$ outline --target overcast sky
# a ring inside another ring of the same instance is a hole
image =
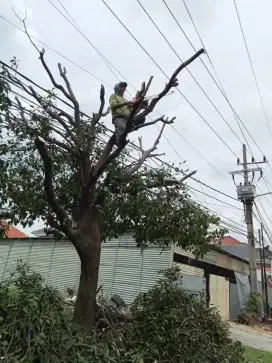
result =
[[[220,116],[188,72],[184,70],[179,76],[180,90],[203,117],[217,132],[233,152],[216,136],[205,122],[177,91],[163,100],[157,108],[159,113],[177,117],[174,126],[176,131],[167,125],[159,150],[165,153],[164,160],[177,163],[186,158],[189,170],[197,170],[196,177],[205,183],[231,196],[236,197],[235,187],[228,172],[237,169],[235,155],[242,157],[242,145]],[[272,140],[254,80],[234,5],[233,0],[186,0],[186,3],[197,26],[206,48],[232,105],[268,159],[272,160]],[[27,24],[29,32],[50,47],[61,53],[86,70],[86,72],[45,47],[47,61],[57,76],[57,63],[60,62],[67,67],[69,78],[83,110],[88,113],[95,112],[98,106],[100,81],[89,74],[89,72],[113,86],[117,80],[94,49],[51,4],[49,0],[0,0],[0,14],[17,26],[23,27],[12,11],[12,4],[21,17],[27,11]],[[150,94],[158,93],[165,86],[166,78],[163,74],[126,31],[101,0],[63,0],[63,4],[72,15],[85,35],[112,63],[135,88],[139,88],[142,81],[154,76]],[[272,27],[270,20],[272,9],[271,1],[236,0],[268,119],[272,127],[271,85]],[[179,66],[180,61],[159,33],[136,0],[106,0],[107,3],[146,49],[168,76]],[[0,17],[0,59],[7,62],[15,55],[20,61],[20,71],[45,87],[51,88],[50,83],[38,59],[37,53],[25,35]],[[181,59],[185,60],[194,54],[194,50],[179,28],[162,0],[140,0],[143,5],[179,55]],[[243,138],[231,109],[200,60],[199,58],[188,68],[243,142]],[[185,8],[182,0],[166,0],[168,5],[195,48],[200,49],[201,44]],[[218,212],[238,223],[243,224],[243,216],[242,212],[196,192],[193,197],[209,208]],[[243,207],[240,203],[212,191],[191,180],[189,185],[238,207]],[[142,136],[146,147],[150,146],[158,134],[156,126],[145,130]],[[260,198],[269,218],[272,211],[272,196]],[[263,156],[249,137],[248,138],[256,160],[261,160]],[[264,175],[272,185],[272,173],[269,166],[264,166]],[[269,191],[261,179],[257,189],[259,194]],[[202,59],[213,74],[207,55],[202,55]],[[64,11],[58,0],[51,0],[63,13]],[[178,131],[195,149],[194,151],[177,133]],[[106,85],[107,99],[113,90]],[[106,122],[108,127],[112,128],[110,116]],[[128,90],[132,95],[136,91],[129,86]],[[130,140],[135,140],[138,135],[130,135]],[[244,241],[245,237],[230,233]],[[263,214],[265,219],[270,227],[269,219]],[[37,222],[33,229],[41,227]],[[155,118],[159,115],[154,111]]]

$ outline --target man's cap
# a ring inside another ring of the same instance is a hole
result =
[[[120,81],[119,86],[122,86],[127,87],[127,83],[125,82],[121,82]]]

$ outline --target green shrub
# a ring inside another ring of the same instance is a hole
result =
[[[216,310],[207,308],[204,303],[198,301],[193,295],[186,292],[181,289],[181,284],[178,272],[169,270],[166,274],[166,278],[160,281],[146,293],[140,294],[132,306],[133,321],[132,325],[124,332],[124,339],[127,343],[127,349],[141,354],[144,363],[162,362],[181,363],[238,363],[245,362],[244,351],[240,343],[232,341],[227,325],[223,321]]]
[[[250,293],[246,299],[245,301],[244,308],[244,309],[246,313],[254,316],[258,316],[260,314],[262,302],[262,298],[261,294],[257,293],[258,294]]]
[[[0,357],[6,358],[0,362],[19,363],[17,362],[30,363],[51,363],[55,362],[68,363],[107,362],[109,354],[114,360],[111,362],[117,362],[118,350],[114,342],[110,344],[106,344],[102,342],[94,341],[94,335],[88,336],[76,326],[71,323],[72,313],[69,306],[65,305],[63,298],[57,291],[44,285],[44,283],[40,275],[30,271],[26,265],[19,264],[14,274],[7,281],[0,283]]]
[[[122,320],[121,324],[116,318],[114,308],[106,304],[100,307],[98,311],[103,318],[98,318],[95,331],[87,333],[71,323],[72,313],[72,307],[67,305],[60,294],[55,290],[45,285],[40,275],[30,271],[27,266],[19,264],[15,272],[7,281],[0,283],[0,357],[5,357],[0,363],[95,363],[219,363],[241,363],[246,361],[243,357],[244,351],[240,343],[234,343],[230,337],[228,328],[214,309],[209,309],[191,295],[183,291],[177,274],[173,271],[167,271],[165,278],[159,281],[149,292],[142,294],[136,299],[131,308],[132,320]]]

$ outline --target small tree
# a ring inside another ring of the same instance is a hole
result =
[[[41,218],[56,232],[66,236],[73,244],[80,258],[81,264],[81,274],[74,316],[75,322],[87,328],[91,327],[93,323],[100,261],[101,241],[108,237],[116,236],[130,229],[134,230],[134,236],[138,245],[144,245],[148,242],[164,246],[175,243],[185,248],[191,248],[197,252],[204,253],[209,247],[208,241],[221,235],[222,231],[218,229],[208,232],[208,228],[212,225],[218,226],[218,219],[210,216],[198,206],[192,202],[183,183],[193,172],[178,179],[171,169],[160,166],[155,170],[146,168],[143,163],[154,154],[166,125],[173,122],[163,116],[149,122],[145,122],[146,115],[151,114],[158,102],[167,94],[170,89],[177,86],[177,76],[183,69],[203,53],[203,49],[177,68],[158,97],[152,100],[146,109],[137,112],[150,86],[152,78],[142,86],[140,94],[128,118],[124,137],[119,146],[115,148],[115,137],[113,133],[104,146],[105,129],[101,119],[109,113],[104,111],[105,105],[105,91],[102,85],[100,91],[100,106],[98,111],[88,118],[82,114],[79,103],[67,76],[66,68],[58,64],[59,73],[64,85],[58,82],[46,63],[44,50],[40,51],[36,46],[42,66],[52,82],[54,89],[46,94],[40,94],[32,85],[27,85],[14,69],[15,61],[12,68],[3,67],[2,77],[9,85],[18,87],[36,103],[28,107],[23,105],[20,97],[16,96],[8,110],[2,113],[0,127],[7,137],[1,139],[0,152],[1,157],[0,198],[2,205],[8,205],[12,223],[31,225],[36,218]],[[146,151],[141,147],[141,157],[133,163],[128,163],[128,146],[127,135],[140,129],[162,122],[162,128],[152,147]],[[56,104],[58,90],[73,109],[73,114]]]

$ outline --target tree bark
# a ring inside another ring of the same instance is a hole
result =
[[[81,251],[80,255],[81,265],[80,282],[74,312],[73,321],[87,330],[91,329],[94,324],[96,301],[96,295],[98,283],[101,248],[101,244],[100,225],[98,216],[91,216],[90,219],[85,217],[81,222]]]

